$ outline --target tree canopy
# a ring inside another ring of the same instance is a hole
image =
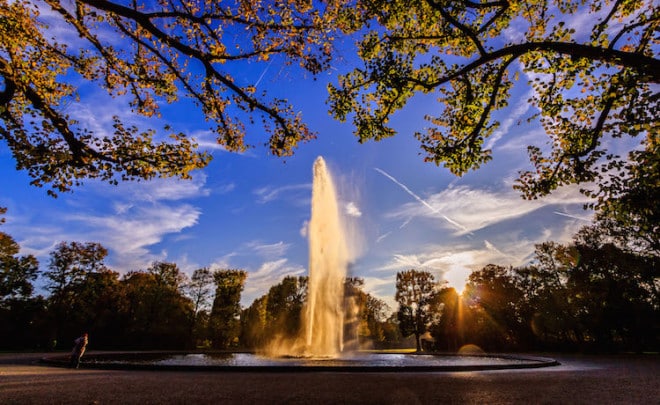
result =
[[[660,10],[654,1],[621,0],[613,1],[498,0],[490,1],[385,0],[363,2],[368,30],[358,47],[364,65],[341,77],[338,84],[330,86],[331,113],[341,121],[351,117],[360,141],[377,140],[394,135],[396,131],[390,124],[391,117],[420,93],[437,97],[437,112],[426,116],[426,128],[415,133],[427,161],[443,165],[455,174],[461,175],[491,160],[495,134],[500,125],[495,113],[509,106],[516,83],[524,79],[531,88],[528,101],[534,112],[528,119],[539,119],[549,139],[547,146],[529,145],[528,150],[533,170],[521,172],[516,186],[528,199],[542,196],[562,185],[596,180],[613,165],[626,159],[609,150],[606,138],[643,135],[658,131],[660,66],[657,31],[660,23]]]
[[[192,100],[211,125],[219,143],[231,151],[242,151],[251,144],[245,141],[246,125],[258,119],[268,136],[265,142],[276,156],[288,155],[297,143],[315,137],[298,113],[287,102],[257,91],[254,83],[238,83],[232,73],[249,62],[263,62],[278,54],[288,64],[296,64],[306,71],[317,73],[330,65],[332,33],[340,28],[338,17],[342,10],[343,1],[329,1],[312,9],[311,3],[295,1],[268,2],[256,1],[230,3],[206,0],[140,1],[77,0],[71,3],[57,0],[15,2],[0,0],[0,135],[11,151],[19,169],[26,169],[36,186],[51,185],[50,194],[69,190],[84,178],[97,178],[111,182],[167,176],[189,177],[190,170],[206,166],[210,159],[186,134],[172,133],[167,141],[152,128],[145,130],[126,125],[115,116],[113,131],[95,132],[67,113],[67,105],[76,102],[78,95],[75,83],[94,83],[115,97],[125,97],[132,112],[148,117],[159,115],[162,106],[184,97]],[[72,44],[55,37],[41,17],[42,12],[55,19],[78,37]]]
[[[427,332],[430,326],[436,319],[437,312],[435,306],[435,298],[437,286],[434,276],[429,271],[420,271],[413,269],[396,273],[396,293],[395,298],[399,306],[397,314],[400,329],[403,336],[407,336],[414,335],[416,342],[416,351],[422,351],[421,340],[421,335]]]
[[[57,0],[0,1],[0,136],[11,151],[19,170],[27,170],[35,186],[50,185],[50,194],[69,190],[86,178],[97,178],[112,182],[167,176],[189,177],[191,170],[206,166],[210,159],[186,134],[170,133],[170,140],[154,127],[144,129],[115,120],[113,130],[94,131],[68,112],[68,106],[78,102],[78,86],[90,84],[105,89],[112,97],[124,97],[132,112],[148,117],[159,115],[165,105],[185,98],[191,100],[206,119],[218,142],[230,151],[241,151],[258,143],[246,134],[259,124],[267,136],[261,140],[275,156],[289,156],[297,144],[316,136],[290,102],[257,90],[257,83],[243,83],[234,74],[248,63],[269,63],[273,58],[313,74],[329,69],[335,57],[333,45],[336,38],[350,36],[358,41],[361,65],[329,86],[331,115],[342,121],[351,117],[359,141],[378,140],[396,134],[389,119],[420,93],[437,97],[437,113],[426,116],[428,129],[416,133],[426,160],[446,166],[458,176],[492,159],[492,141],[499,124],[496,112],[508,108],[515,84],[524,79],[531,89],[529,99],[534,111],[528,119],[539,119],[548,135],[548,145],[528,147],[533,169],[521,173],[517,186],[527,198],[545,195],[560,185],[598,180],[604,160],[612,164],[626,160],[608,147],[605,137],[641,136],[658,130],[660,62],[657,57],[660,11],[653,1],[519,0],[386,1],[336,0],[326,2],[266,1],[219,2],[207,0],[142,1],[78,0],[71,3]],[[56,37],[45,22],[56,21],[76,36],[75,40]]]
[[[38,260],[33,255],[19,256],[20,246],[11,236],[3,232],[0,232],[0,307],[5,299],[9,298],[24,297],[30,297],[34,289],[32,283],[38,276],[39,268]],[[0,215],[4,210],[0,208]]]

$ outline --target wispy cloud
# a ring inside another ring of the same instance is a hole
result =
[[[446,189],[429,197],[425,205],[431,206],[434,210],[423,209],[417,204],[408,203],[388,215],[394,218],[407,218],[411,216],[430,217],[435,217],[435,212],[442,211],[454,218],[461,224],[463,232],[458,232],[459,235],[473,232],[501,222],[521,217],[546,206],[557,206],[569,204],[582,204],[588,200],[575,187],[569,186],[556,191],[551,195],[541,200],[526,201],[521,199],[517,192],[507,187],[495,191],[473,188],[466,186],[459,186]]]
[[[467,228],[443,214],[440,214],[438,209],[430,204],[415,193],[411,190],[408,187],[386,172],[376,167],[375,170],[382,174],[400,187],[425,207],[429,209],[433,214],[438,214],[449,223],[460,230],[467,232]]]
[[[268,244],[261,243],[260,241],[252,241],[245,244],[245,248],[249,251],[262,257],[268,258],[281,257],[285,255],[290,246],[291,245],[282,241],[276,243]]]
[[[346,214],[352,217],[360,217],[362,216],[362,212],[360,210],[354,202],[350,202],[345,205],[345,210]]]
[[[77,214],[66,216],[68,221],[84,226],[85,239],[97,241],[118,254],[113,256],[113,265],[119,270],[129,270],[144,267],[154,260],[161,260],[165,258],[165,252],[154,253],[148,248],[162,240],[165,235],[179,232],[196,224],[201,213],[199,209],[189,204],[184,204],[175,206],[162,204],[139,205],[122,215],[108,216],[101,216],[97,214]]]
[[[153,260],[172,260],[164,250],[157,251],[153,248],[171,234],[176,239],[188,238],[181,232],[196,225],[201,215],[201,208],[182,200],[204,197],[210,193],[205,187],[205,176],[199,174],[191,181],[164,179],[135,183],[121,183],[116,186],[92,180],[85,187],[75,191],[75,195],[64,195],[56,201],[47,201],[47,212],[33,211],[21,213],[14,210],[11,215],[24,215],[24,220],[12,221],[12,232],[21,243],[22,251],[36,255],[42,264],[46,264],[50,253],[58,242],[99,242],[110,251],[106,262],[115,270],[123,272],[147,267]]]
[[[485,149],[492,149],[501,138],[506,135],[514,124],[529,111],[531,105],[528,100],[533,94],[532,89],[520,98],[514,109],[509,113],[505,119],[500,122],[500,126],[488,139],[485,145]]]
[[[376,240],[376,243],[379,243],[391,234],[392,233],[391,231],[384,234],[378,236]]]
[[[231,252],[216,258],[213,260],[209,267],[214,270],[223,269],[228,269],[233,267],[231,263],[233,258],[239,256],[237,252]]]
[[[138,182],[122,183],[120,187],[127,197],[121,198],[128,198],[133,201],[147,201],[151,202],[164,201],[172,201],[185,200],[200,197],[205,197],[209,196],[211,191],[205,187],[207,175],[202,172],[196,172],[191,180],[178,180],[169,178],[165,179],[156,179],[145,182]]]
[[[311,184],[297,184],[295,185],[289,185],[277,187],[268,186],[256,189],[252,192],[257,196],[257,203],[263,204],[279,199],[281,195],[302,190],[311,190]]]
[[[247,279],[245,283],[245,288],[241,300],[242,305],[248,306],[258,297],[266,293],[270,287],[280,282],[286,276],[295,276],[303,274],[306,270],[302,266],[288,263],[288,259],[284,258],[263,263],[256,271],[249,271]]]

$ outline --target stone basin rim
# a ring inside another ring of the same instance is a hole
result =
[[[86,369],[151,371],[189,371],[206,372],[211,371],[226,372],[368,372],[461,372],[499,370],[533,369],[557,366],[561,364],[556,359],[531,355],[503,353],[481,354],[465,354],[428,352],[420,353],[383,352],[368,352],[371,353],[389,355],[453,357],[495,358],[520,361],[520,363],[447,365],[340,365],[203,365],[159,364],[137,363],[99,362],[99,359],[117,358],[134,355],[139,356],[147,356],[201,354],[233,354],[238,353],[255,354],[251,352],[186,351],[123,351],[119,352],[92,352],[84,356],[80,368]],[[40,362],[47,365],[57,367],[69,367],[69,354],[64,354],[41,357]]]

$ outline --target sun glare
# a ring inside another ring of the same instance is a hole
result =
[[[454,288],[458,294],[462,294],[464,290],[469,276],[471,272],[471,270],[467,268],[455,268],[444,274],[444,279],[448,282],[449,286]]]

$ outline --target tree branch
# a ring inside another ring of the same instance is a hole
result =
[[[486,51],[481,43],[475,32],[471,29],[463,24],[448,13],[443,7],[432,0],[427,0],[427,4],[433,8],[440,12],[441,16],[449,22],[449,23],[457,28],[467,36],[477,48],[479,52],[482,56],[486,54]]]

